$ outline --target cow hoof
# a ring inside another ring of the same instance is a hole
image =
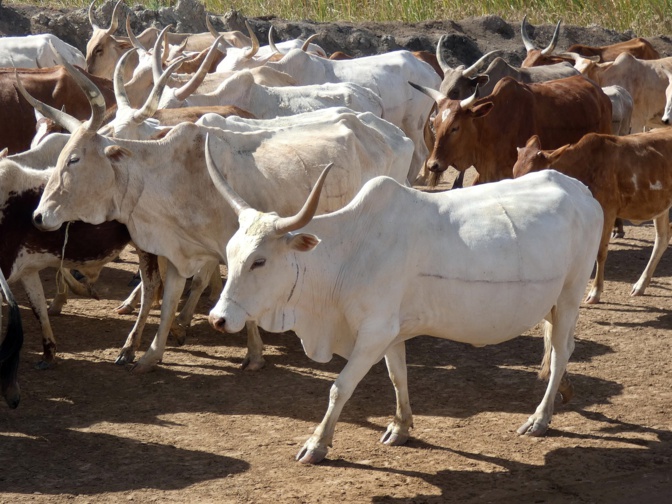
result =
[[[123,350],[119,355],[115,361],[115,364],[122,366],[133,364],[135,356],[133,350],[127,351]]]
[[[40,360],[34,365],[35,369],[40,370],[46,370],[55,367],[56,363],[55,361]]]
[[[645,291],[646,287],[641,286],[637,284],[635,284],[632,288],[630,294],[632,297],[639,296],[643,295]]]
[[[47,310],[49,318],[50,317],[60,316],[62,311],[62,306],[49,306]]]
[[[620,231],[613,231],[611,237],[614,238],[624,238],[625,235],[624,232]]]
[[[241,365],[242,370],[247,371],[251,371],[251,372],[260,370],[264,367],[266,363],[263,357],[254,357],[246,356]]]
[[[600,295],[590,293],[583,303],[588,304],[598,304],[600,301]]]
[[[20,393],[19,389],[18,384],[9,388],[4,394],[5,400],[10,409],[16,409],[20,402]]]
[[[174,323],[170,330],[170,335],[175,341],[178,346],[183,346],[186,342],[186,328],[178,323]]]
[[[387,429],[387,430],[381,438],[380,442],[387,445],[392,446],[399,446],[404,444],[408,441],[409,437],[408,432],[399,431],[395,424],[390,424]]]
[[[547,432],[548,428],[548,424],[543,423],[539,420],[535,420],[534,418],[530,418],[527,422],[522,425],[516,432],[520,435],[525,435],[537,437],[543,436]]]
[[[137,363],[132,365],[130,369],[131,372],[135,374],[146,374],[154,370],[155,369],[155,365],[147,364],[139,362]]]
[[[318,447],[310,449],[304,446],[300,452],[296,455],[296,460],[304,464],[316,464],[322,461],[326,456],[328,451],[328,447]]]
[[[128,304],[123,304],[115,308],[116,313],[122,315],[128,315],[132,314],[134,311],[134,307]]]

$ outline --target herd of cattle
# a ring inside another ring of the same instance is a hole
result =
[[[481,346],[512,339],[544,319],[545,350],[540,375],[548,379],[547,391],[535,412],[517,432],[542,436],[550,423],[557,392],[567,401],[573,393],[565,369],[574,346],[573,333],[584,293],[597,257],[596,276],[585,303],[599,303],[609,240],[617,218],[655,221],[656,238],[652,256],[631,294],[643,294],[670,238],[669,209],[672,204],[672,129],[644,130],[668,123],[672,107],[672,58],[663,58],[642,38],[604,47],[574,46],[556,53],[560,22],[548,47],[540,49],[528,38],[526,18],[520,28],[528,58],[516,69],[491,51],[468,68],[447,65],[440,40],[435,53],[400,51],[355,59],[339,52],[330,58],[312,39],[275,43],[271,29],[268,46],[261,46],[253,32],[215,32],[182,35],[151,28],[136,36],[126,19],[127,37],[118,37],[122,0],[115,6],[109,28],[96,25],[93,0],[88,12],[93,30],[85,55],[51,35],[0,38],[0,101],[5,119],[0,129],[0,284],[11,309],[0,356],[1,391],[11,408],[19,404],[17,372],[22,333],[16,305],[7,285],[21,281],[42,329],[43,353],[39,368],[54,365],[57,345],[48,319],[64,305],[68,291],[96,296],[92,285],[102,268],[132,242],[138,253],[142,283],[117,310],[131,314],[140,299],[137,321],[115,361],[146,372],[161,361],[169,333],[183,344],[198,299],[209,284],[219,298],[208,319],[214,328],[225,333],[247,329],[248,351],[243,367],[254,370],[264,367],[259,326],[271,332],[295,331],[309,357],[324,363],[335,353],[349,359],[331,389],[328,412],[296,458],[310,464],[325,458],[342,407],[371,366],[384,357],[398,398],[396,413],[381,441],[391,445],[407,441],[412,421],[406,374],[405,339],[426,334]],[[473,166],[478,174],[476,187],[432,194],[412,188],[413,183],[436,184],[448,166],[461,172],[453,187],[461,187],[465,170]],[[155,339],[140,360],[134,360],[150,308],[161,291],[161,316]],[[58,293],[48,308],[39,275],[45,267],[58,267]],[[188,277],[193,277],[189,296],[179,316],[175,316]],[[219,263],[228,264],[227,282],[222,291]]]

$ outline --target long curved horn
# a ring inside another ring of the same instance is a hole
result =
[[[446,61],[444,57],[442,49],[444,41],[447,37],[447,35],[442,35],[439,40],[437,44],[436,53],[436,57],[439,64],[443,72],[446,73],[453,69],[450,66]]]
[[[127,35],[134,48],[140,49],[144,51],[146,51],[146,49],[138,40],[134,34],[131,28],[131,25],[130,16],[127,16],[126,21],[126,27]]]
[[[163,72],[162,55],[162,51],[161,47],[164,34],[168,29],[172,28],[172,24],[165,27],[159,34],[156,40],[153,48],[152,63],[152,73],[154,82],[157,82],[160,78]]]
[[[90,5],[88,11],[88,17],[91,25],[94,30],[99,29],[101,28],[95,23],[95,22],[93,18],[93,7],[96,1],[97,0],[93,0]]]
[[[275,223],[275,232],[280,235],[294,231],[304,227],[311,221],[314,216],[318,206],[321,193],[326,177],[334,163],[329,163],[322,172],[302,208],[296,215],[291,217],[279,218]]]
[[[163,44],[162,61],[162,65],[165,64],[168,58],[170,49],[168,41],[167,32],[165,32],[163,36]]]
[[[112,13],[112,17],[110,26],[107,31],[107,35],[113,35],[116,31],[119,25],[119,9],[120,5],[125,1],[123,0],[119,0],[115,6]]]
[[[185,85],[176,90],[174,95],[176,99],[183,101],[195,91],[203,81],[209,70],[217,54],[218,49],[218,45],[223,36],[224,35],[219,35],[214,42],[202,63],[197,71]]]
[[[177,67],[181,65],[186,57],[182,57],[177,59],[168,66],[154,86],[151,92],[142,108],[134,113],[133,118],[134,122],[141,123],[147,119],[153,117],[159,107],[160,99],[170,77]]]
[[[245,20],[245,25],[247,29],[252,42],[252,46],[245,54],[245,58],[250,59],[255,56],[259,49],[259,41],[254,32],[251,28],[247,20]]]
[[[281,53],[278,49],[275,44],[273,35],[274,31],[274,27],[272,24],[269,28],[268,37],[269,45],[273,53]]]
[[[480,68],[490,56],[501,52],[501,50],[495,50],[489,52],[485,54],[478,60],[468,68],[462,71],[462,75],[466,78],[470,78],[474,76]]]
[[[410,81],[408,82],[412,87],[425,94],[434,100],[438,104],[449,98],[443,94],[439,91],[416,84]]]
[[[106,107],[105,99],[97,86],[87,77],[81,72],[72,66],[70,63],[60,56],[50,40],[49,42],[50,46],[66,70],[86,95],[91,106],[92,112],[91,118],[81,125],[87,130],[95,133],[101,126],[105,117]]]
[[[308,37],[301,47],[301,51],[306,52],[308,49],[313,40],[317,39],[318,35],[319,34],[315,33]]]
[[[474,92],[471,96],[460,101],[460,105],[463,110],[467,110],[471,108],[475,102],[477,98],[478,92],[478,87],[477,85]]]
[[[54,121],[71,133],[73,133],[83,124],[79,120],[62,111],[41,102],[30,95],[25,88],[22,83],[17,70],[15,70],[15,75],[17,82],[17,89],[24,98],[31,105],[44,116]]]
[[[113,84],[117,105],[119,109],[127,108],[131,108],[130,101],[126,92],[123,79],[123,75],[126,64],[128,58],[133,52],[137,51],[137,47],[135,47],[124,53],[115,66],[113,77]]]
[[[215,38],[219,37],[220,33],[214,28],[210,21],[209,16],[206,15],[206,26],[211,35]]]
[[[559,33],[561,21],[560,19],[557,24],[551,41],[547,47],[541,51],[541,55],[547,56],[551,54],[555,48],[557,44],[559,37]]]
[[[521,26],[521,36],[525,47],[528,52],[537,49],[536,45],[532,41],[529,37],[527,33],[527,29],[528,25],[527,20],[527,15],[525,15],[522,21]]]
[[[218,191],[220,192],[238,217],[242,211],[251,208],[231,187],[227,181],[217,168],[212,157],[209,141],[209,132],[206,135],[205,147],[206,163],[208,171],[213,182]]]

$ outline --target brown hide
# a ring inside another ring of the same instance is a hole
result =
[[[529,172],[550,168],[571,176],[586,184],[603,209],[605,219],[597,260],[597,270],[592,289],[586,300],[589,304],[598,302],[603,288],[604,270],[611,230],[617,217],[638,221],[654,220],[657,235],[653,253],[649,264],[631,293],[636,296],[643,293],[660,258],[669,241],[669,209],[672,204],[672,129],[664,128],[648,132],[624,136],[589,134],[583,137],[578,143],[555,150],[542,150],[538,137],[531,138],[520,152],[514,170],[515,178]]]
[[[624,53],[628,53],[639,59],[651,60],[660,58],[661,56],[647,40],[643,38],[633,38],[633,39],[611,45],[598,47],[594,47],[577,44],[570,46],[566,52],[574,52],[584,56],[600,56],[600,62],[614,61],[619,54]]]
[[[64,107],[67,113],[83,121],[89,119],[91,112],[90,104],[86,96],[74,80],[70,77],[62,66],[58,66],[42,69],[18,69],[19,76],[27,91],[35,98],[57,109]],[[27,150],[35,133],[36,121],[33,107],[19,94],[16,85],[15,68],[0,68],[0,107],[4,120],[0,122],[0,148],[8,147],[10,155]],[[86,74],[100,89],[108,106],[116,104],[112,83],[109,80]]]
[[[513,167],[517,157],[516,147],[523,147],[528,139],[535,134],[541,137],[543,144],[555,148],[578,140],[585,134],[591,132],[611,133],[611,102],[598,85],[582,76],[575,76],[547,82],[534,84],[522,84],[509,77],[500,80],[491,94],[475,101],[473,106],[463,109],[460,101],[446,98],[440,102],[434,122],[436,138],[434,149],[427,161],[427,167],[432,172],[444,172],[450,165],[462,173],[473,165],[479,174],[479,183],[492,182],[511,177]]]

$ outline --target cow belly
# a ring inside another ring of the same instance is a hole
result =
[[[417,284],[415,295],[408,297],[408,302],[402,307],[401,334],[407,336],[424,334],[480,346],[500,343],[516,337],[542,320],[554,305],[562,289],[564,278],[559,277],[538,281],[475,281],[445,278],[438,275],[423,277]]]

